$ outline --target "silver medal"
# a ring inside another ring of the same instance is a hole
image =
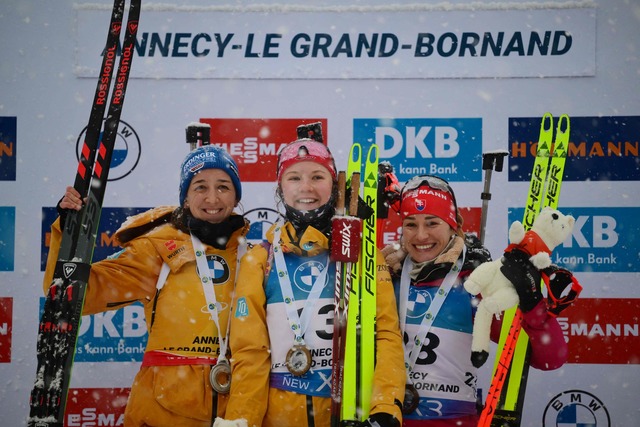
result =
[[[226,394],[230,391],[231,377],[231,368],[229,362],[225,359],[218,359],[217,364],[213,366],[210,372],[210,382],[213,389],[218,393],[222,394]]]

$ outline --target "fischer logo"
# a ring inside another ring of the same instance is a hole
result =
[[[364,230],[363,235],[365,244],[363,246],[366,252],[365,254],[367,258],[363,269],[365,281],[364,285],[365,289],[370,295],[374,295],[373,288],[375,286],[376,258],[375,250],[376,250],[375,232],[376,226],[373,215],[364,222]],[[366,203],[370,206],[374,206],[374,200],[369,196],[367,196]]]
[[[536,166],[533,172],[533,176],[531,182],[531,203],[526,206],[527,213],[524,218],[524,226],[527,228],[531,228],[535,214],[535,207],[540,201],[540,194],[542,190],[544,183],[544,177],[542,177],[542,167],[539,165]]]
[[[558,192],[560,179],[562,178],[562,172],[558,166],[554,164],[550,169],[549,174],[549,178],[547,191],[546,198],[550,206],[554,200],[557,200],[557,196]]]

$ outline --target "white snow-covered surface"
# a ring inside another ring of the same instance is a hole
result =
[[[464,13],[585,9],[595,8],[595,69],[593,75],[581,77],[526,78],[350,79],[219,79],[137,78],[130,80],[122,117],[141,138],[142,152],[138,165],[128,177],[108,184],[104,205],[114,207],[176,205],[178,197],[179,166],[188,149],[185,143],[185,126],[202,118],[290,118],[319,117],[329,119],[329,143],[338,165],[346,166],[355,118],[425,118],[481,117],[483,152],[503,152],[508,144],[508,117],[541,117],[544,112],[582,116],[640,116],[638,85],[640,74],[640,3],[632,0],[533,2],[450,1],[429,4],[370,1],[259,2],[237,1],[214,5],[208,0],[191,0],[187,3],[145,2],[140,24],[144,26],[145,12],[186,11],[232,13],[263,13],[265,20],[281,12],[355,13],[362,12],[379,14],[403,12]],[[13,313],[11,325],[0,322],[0,338],[6,339],[7,327],[11,326],[11,361],[0,363],[0,411],[3,426],[26,425],[29,393],[36,375],[35,350],[39,303],[42,292],[41,252],[43,207],[54,207],[74,177],[77,165],[75,153],[77,139],[86,124],[96,84],[95,78],[79,78],[75,75],[77,18],[80,13],[105,12],[113,2],[9,0],[0,3],[0,116],[18,117],[17,141],[14,150],[17,166],[17,181],[0,181],[0,207],[15,207],[14,271],[0,271],[0,298],[11,298]],[[543,409],[552,398],[570,386],[599,395],[611,417],[611,426],[637,427],[640,366],[637,362],[626,365],[569,365],[550,373],[531,371],[524,427],[540,427]],[[639,209],[638,181],[563,182],[561,205],[572,208],[620,208]],[[529,183],[507,181],[507,164],[503,172],[493,172],[486,241],[494,257],[505,248],[509,207],[522,206]],[[129,387],[140,363],[133,362],[76,363],[72,387]],[[582,298],[640,299],[638,272],[618,273],[581,273]],[[243,183],[242,211],[274,206],[273,183]],[[482,182],[455,182],[458,205],[465,207],[481,207]],[[96,40],[103,43],[107,23],[94,31]],[[486,394],[489,373],[483,372],[478,382]],[[196,61],[192,67],[206,76],[211,73]],[[207,30],[213,33],[220,24],[210,18]],[[639,233],[637,221],[628,232]],[[165,23],[165,31],[172,31],[171,20]]]

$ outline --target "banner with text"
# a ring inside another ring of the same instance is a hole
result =
[[[288,7],[283,5],[232,7],[206,7],[159,5],[145,9],[134,53],[142,58],[132,70],[132,76],[146,78],[351,79],[462,78],[590,76],[595,75],[596,27],[596,9],[549,2],[546,8],[527,9],[514,4],[508,9],[476,4],[473,9],[451,6],[390,5],[388,10],[363,7]],[[76,57],[75,73],[80,77],[97,76],[103,46],[93,34],[108,21],[109,13],[103,5],[85,4],[77,6]]]

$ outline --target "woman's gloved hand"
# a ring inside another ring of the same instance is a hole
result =
[[[519,297],[519,305],[523,313],[529,312],[542,300],[543,296],[541,292],[541,273],[529,260],[529,255],[521,250],[515,249],[509,252],[506,252],[502,258],[502,265],[500,269],[503,274],[513,285]]]
[[[363,427],[400,427],[400,422],[393,415],[385,413],[378,413],[370,415],[371,416],[360,425]]]

